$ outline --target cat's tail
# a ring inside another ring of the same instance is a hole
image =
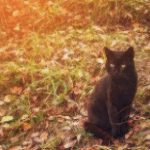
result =
[[[85,123],[84,121],[84,127],[85,131],[92,133],[96,138],[101,138],[103,140],[103,144],[106,145],[111,144],[113,141],[113,137],[107,132],[100,128],[96,125],[86,121]]]

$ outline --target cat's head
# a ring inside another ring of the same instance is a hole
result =
[[[112,77],[117,78],[121,78],[126,77],[129,73],[130,75],[130,72],[134,71],[134,51],[133,47],[129,47],[126,51],[113,51],[108,48],[104,47],[106,48],[104,48],[107,60],[106,61],[106,69],[107,71]]]

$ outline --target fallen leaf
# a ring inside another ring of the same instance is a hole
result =
[[[31,138],[35,138],[35,137],[39,136],[39,132],[36,132],[31,134]]]
[[[9,149],[10,150],[22,150],[22,147],[20,146],[16,146]]]
[[[42,143],[44,141],[40,141],[42,140],[38,137],[36,137],[32,140],[37,143]]]
[[[1,144],[0,146],[0,150],[3,150]]]
[[[28,140],[30,141],[24,141],[22,144],[23,146],[32,145],[32,140]]]
[[[0,108],[0,117],[4,116],[6,113],[6,109]]]
[[[98,58],[96,61],[98,62],[96,63],[103,64],[104,64],[104,60],[102,58]]]
[[[27,130],[31,129],[32,125],[31,127],[31,124],[25,122],[25,124],[24,122],[22,126],[24,131],[28,131]]]
[[[146,135],[145,140],[146,140],[150,141],[150,135]]]
[[[0,106],[4,105],[4,102],[2,101],[0,101]]]
[[[12,94],[16,94],[20,95],[23,89],[22,88],[22,87],[15,86],[10,89],[10,90]]]
[[[130,131],[125,135],[125,139],[128,139],[132,136],[133,132],[132,130]]]
[[[13,116],[4,116],[3,118],[2,116],[1,123],[4,123],[12,121],[14,118]]]
[[[4,98],[4,102],[9,103],[12,101],[12,95],[6,95]]]
[[[48,133],[47,132],[43,132],[42,134],[41,132],[40,138],[42,142],[46,141],[48,137]]]
[[[13,10],[12,16],[15,17],[19,16],[19,10],[15,10],[14,12]]]
[[[18,31],[20,31],[20,25],[18,23],[14,28],[13,30]]]
[[[9,129],[10,127],[11,126],[7,123],[5,123],[2,127],[6,129]]]
[[[76,144],[77,140],[72,140],[74,141],[70,141],[64,144],[64,148],[67,149],[71,148]]]
[[[28,119],[29,115],[25,114],[21,117],[21,120],[25,120]]]
[[[82,135],[83,134],[78,134],[77,137],[77,141],[80,142]]]
[[[15,143],[19,141],[19,137],[17,136],[13,136],[15,137],[10,138],[11,143]]]
[[[4,135],[3,129],[1,127],[0,129],[0,137],[3,137]]]

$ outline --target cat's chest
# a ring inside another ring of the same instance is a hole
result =
[[[116,85],[116,88],[115,89],[117,94],[121,96],[129,94],[131,92],[132,88],[131,86],[124,84],[122,85],[121,83],[120,85]]]
[[[122,106],[120,107],[125,106],[131,103],[133,99],[134,91],[135,91],[133,85],[127,84],[119,84],[115,85],[111,87],[112,89],[112,93],[113,95],[111,96],[115,98],[113,100],[115,104],[120,106]]]
[[[129,83],[117,83],[119,84],[112,83],[110,87],[111,88],[111,92],[112,91],[118,95],[124,95],[128,94],[132,91],[133,87],[134,86]]]

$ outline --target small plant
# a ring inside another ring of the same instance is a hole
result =
[[[41,149],[44,150],[48,149],[53,150],[57,150],[58,145],[62,142],[61,141],[58,137],[53,137],[48,140],[47,141],[45,144],[41,145]]]

